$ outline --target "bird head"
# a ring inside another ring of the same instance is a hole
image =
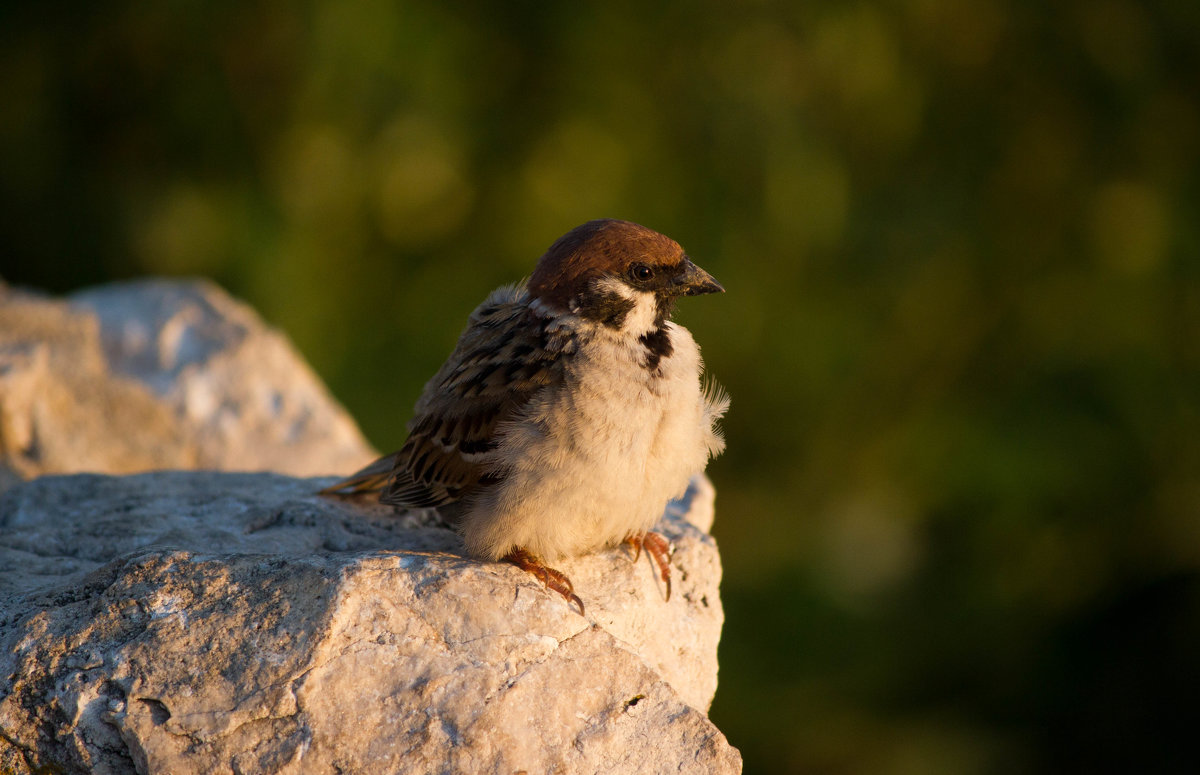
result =
[[[676,242],[650,229],[631,222],[613,219],[601,219],[582,224],[558,239],[540,259],[527,287],[533,297],[552,309],[575,313],[613,327],[642,333],[660,325],[672,312],[675,301],[678,297],[723,292],[724,288],[710,274],[693,263]]]

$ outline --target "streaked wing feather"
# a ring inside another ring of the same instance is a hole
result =
[[[383,502],[405,507],[446,506],[497,480],[491,475],[490,454],[496,447],[496,426],[523,408],[538,391],[562,378],[559,358],[571,342],[562,334],[547,333],[546,320],[531,313],[523,286],[497,290],[475,310],[452,355],[425,387],[410,425],[410,435],[401,450],[394,455],[392,473],[380,497]]]

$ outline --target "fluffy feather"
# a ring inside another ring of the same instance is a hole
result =
[[[382,501],[403,508],[435,507],[461,535],[469,553],[484,560],[511,559],[542,577],[536,557],[551,560],[590,552],[631,538],[637,541],[656,523],[668,500],[683,493],[691,476],[725,448],[718,422],[729,406],[728,394],[713,382],[702,383],[703,360],[689,331],[668,320],[677,297],[724,290],[712,277],[694,265],[675,242],[649,229],[623,221],[592,221],[563,236],[544,254],[529,282],[496,289],[473,313],[453,353],[423,389],[403,447],[324,492],[342,494],[380,492]]]

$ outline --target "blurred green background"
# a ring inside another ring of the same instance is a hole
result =
[[[59,293],[101,281],[150,274],[211,276],[288,333],[381,450],[397,447],[419,388],[450,350],[470,309],[493,287],[525,275],[554,238],[591,217],[627,217],[669,234],[728,287],[727,295],[685,301],[680,312],[735,401],[726,424],[730,450],[714,464],[727,618],[714,720],[746,757],[746,773],[1200,772],[1195,708],[1200,678],[1200,3],[1107,0],[1042,3],[990,0],[607,3],[170,1],[5,4],[0,22],[0,275]]]

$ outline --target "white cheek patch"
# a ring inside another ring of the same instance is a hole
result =
[[[636,290],[616,278],[605,277],[597,281],[596,288],[603,292],[615,294],[635,304],[626,316],[621,326],[621,331],[627,333],[639,336],[654,330],[657,326],[658,305],[656,296],[652,293]]]

